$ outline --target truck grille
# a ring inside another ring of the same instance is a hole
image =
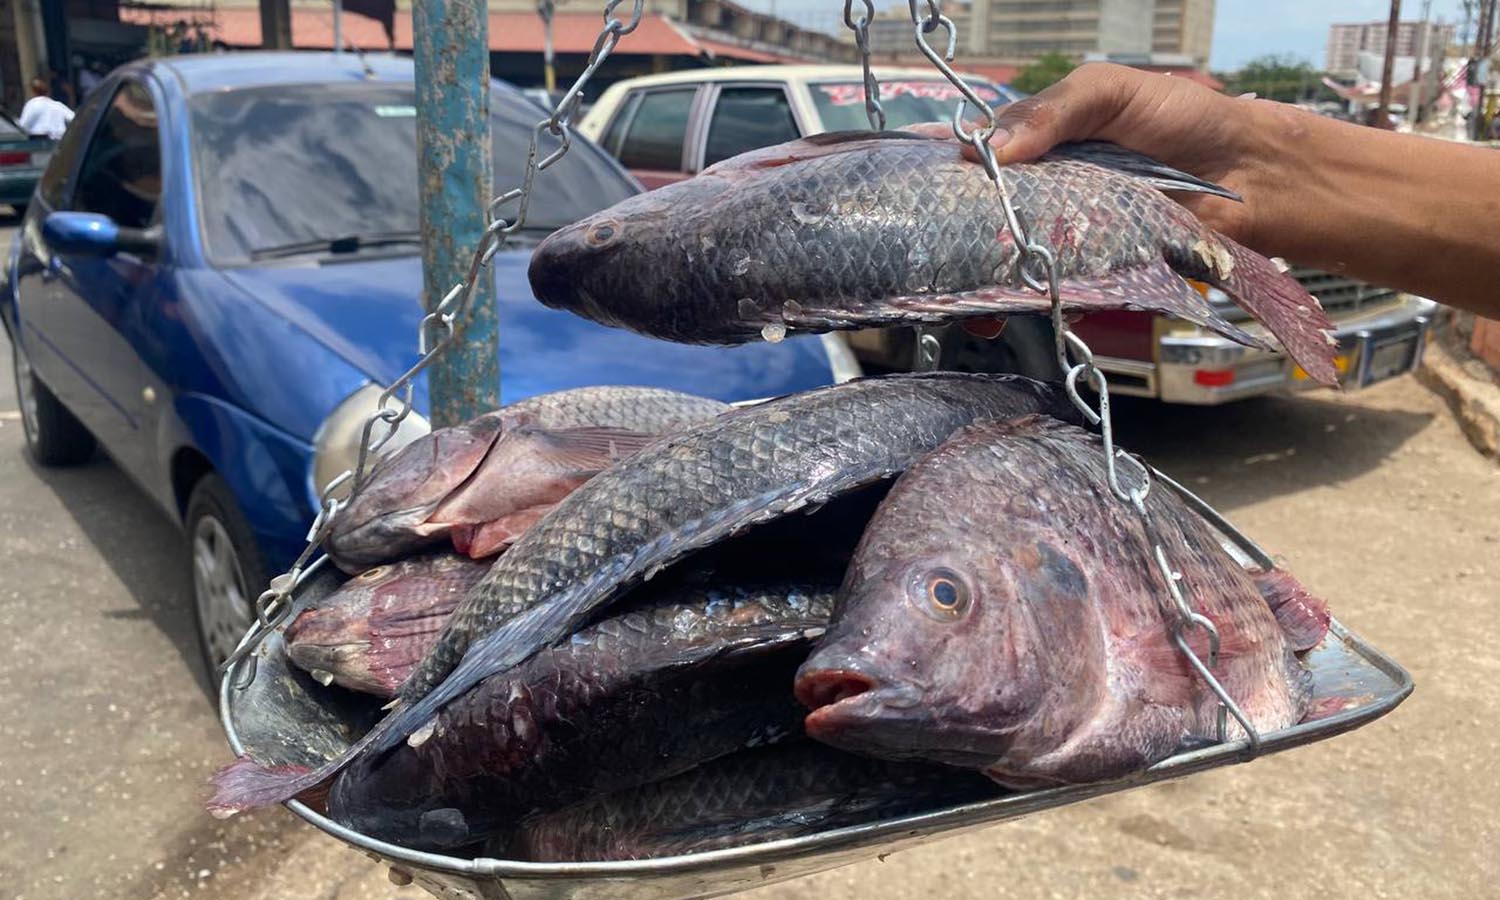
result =
[[[1396,298],[1398,292],[1392,289],[1370,285],[1344,276],[1309,268],[1293,267],[1289,273],[1310,293],[1318,299],[1331,319],[1336,320],[1352,316],[1364,310],[1386,305]]]

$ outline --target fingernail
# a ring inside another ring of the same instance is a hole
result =
[[[990,142],[993,147],[998,148],[1002,147],[1011,140],[1012,135],[1009,129],[1001,127],[996,129],[990,138]]]

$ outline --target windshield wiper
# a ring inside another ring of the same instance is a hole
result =
[[[421,243],[420,233],[413,231],[354,234],[328,239],[315,239],[256,249],[251,252],[251,258],[256,260],[282,258],[300,255],[321,253],[334,254],[347,254],[374,247]]]

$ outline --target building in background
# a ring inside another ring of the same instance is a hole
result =
[[[1212,38],[1215,0],[973,0],[944,6],[959,31],[958,54],[989,59],[1000,65],[1022,66],[1054,51],[1076,59],[1106,59],[1140,64],[1207,69]],[[907,54],[914,44],[908,6],[900,2],[881,12],[870,27],[872,52],[879,54]]]
[[[1376,22],[1335,24],[1330,26],[1326,51],[1325,69],[1335,78],[1347,79],[1356,77],[1359,71],[1359,60],[1361,52],[1381,56],[1385,53],[1388,21],[1382,20]],[[1423,21],[1399,22],[1396,38],[1396,56],[1427,59],[1435,56],[1442,58],[1455,35],[1454,26]]]

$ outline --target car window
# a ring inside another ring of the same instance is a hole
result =
[[[189,105],[195,176],[200,195],[201,227],[210,258],[221,265],[248,262],[257,251],[309,241],[328,241],[353,235],[418,233],[419,213],[415,91],[411,83],[363,82],[351,84],[300,84],[215,91],[193,96]],[[587,142],[575,137],[569,152],[536,178],[526,228],[539,232],[554,230],[632,195],[637,189],[615,164]],[[514,91],[495,84],[491,102],[491,146],[494,188],[505,189],[522,182],[538,111]],[[559,139],[543,132],[537,149],[544,158],[557,148]],[[419,252],[415,245],[395,248],[397,252]]]
[[[0,138],[11,139],[18,139],[26,137],[25,133],[21,130],[17,124],[6,115],[0,113]]]
[[[50,160],[39,182],[39,195],[49,208],[58,209],[64,205],[65,191],[69,175],[72,171],[89,127],[104,99],[102,92],[95,92],[83,105],[53,149]]]
[[[799,131],[784,90],[778,87],[726,87],[720,91],[710,122],[704,160],[706,166],[746,151],[799,138]]]
[[[76,210],[105,214],[122,227],[143,228],[152,224],[161,190],[161,164],[156,112],[148,91],[139,83],[126,81],[114,95],[104,113],[83,158],[71,207]]]
[[[620,105],[610,125],[601,142],[601,146],[611,155],[618,158],[620,151],[626,125],[629,121],[636,104],[640,101],[642,95],[638,92],[633,92]]]
[[[961,94],[957,87],[946,81],[937,79],[891,79],[880,83],[880,100],[886,115],[886,128],[895,129],[918,123],[950,120]],[[866,130],[870,127],[865,108],[862,82],[856,81],[820,82],[808,85],[824,131]],[[1007,102],[996,87],[985,83],[970,81],[970,85],[980,98],[991,104]]]
[[[638,169],[677,171],[682,169],[684,140],[696,88],[649,92],[643,96],[629,125],[618,155],[621,162],[629,168]]]

